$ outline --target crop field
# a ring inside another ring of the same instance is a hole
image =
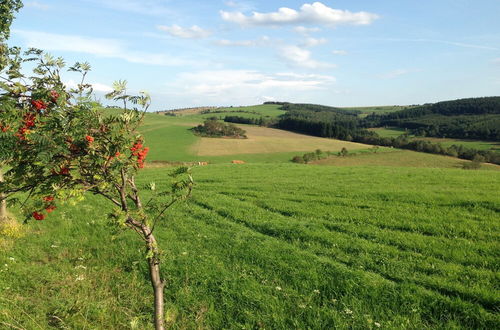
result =
[[[293,152],[310,151],[318,149],[333,151],[339,151],[344,147],[350,150],[365,149],[372,147],[367,145],[363,144],[332,139],[320,138],[277,129],[266,128],[247,125],[238,125],[247,131],[248,139],[224,139],[202,138],[190,148],[194,154],[199,156],[222,155],[254,154],[284,152]]]
[[[333,156],[322,160],[316,161],[313,163],[320,165],[347,166],[383,166],[406,167],[435,168],[462,168],[464,164],[468,163],[471,161],[446,156],[417,152],[408,150],[392,149],[386,148],[381,151],[374,152],[373,149],[368,152],[359,153],[354,155],[350,155],[346,157]],[[500,170],[500,166],[492,164],[482,164],[482,169],[495,170]]]
[[[486,171],[375,167],[342,167],[284,164],[258,165],[213,165],[195,168],[193,173],[197,183],[192,199],[175,207],[158,230],[159,241],[164,253],[163,272],[167,280],[166,297],[167,322],[175,328],[265,328],[269,329],[396,328],[452,328],[493,329],[499,325],[499,238],[500,172]],[[0,324],[29,329],[55,328],[100,329],[123,328],[148,329],[151,315],[151,291],[139,243],[132,233],[116,231],[115,236],[109,237],[105,205],[92,195],[82,205],[61,207],[49,219],[24,226],[26,236],[19,238],[2,238],[0,257]],[[169,168],[144,170],[140,182],[165,182]]]

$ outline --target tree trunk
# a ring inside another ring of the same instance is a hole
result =
[[[7,212],[7,205],[4,194],[0,194],[0,222],[5,221],[8,219]],[[0,182],[4,181],[3,180],[3,173],[1,167],[0,169]]]
[[[151,229],[146,225],[129,217],[127,221],[128,225],[138,232],[145,240],[147,253],[147,259],[149,267],[150,279],[154,293],[154,322],[156,330],[165,330],[164,309],[164,292],[165,282],[161,279],[160,268],[160,253],[156,239],[153,234]]]
[[[149,258],[148,259],[151,283],[154,291],[154,305],[155,313],[154,311],[155,327],[156,330],[164,330],[164,292],[165,282],[161,279],[160,270],[160,264],[159,253],[155,237],[151,234],[148,235],[147,241]]]

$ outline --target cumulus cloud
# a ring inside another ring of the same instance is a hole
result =
[[[298,26],[294,28],[294,31],[302,35],[307,36],[311,33],[317,32],[321,31],[321,29],[317,27],[310,27]]]
[[[267,46],[271,45],[271,40],[268,36],[264,36],[260,38],[253,40],[241,40],[233,41],[225,39],[217,40],[215,43],[220,46],[233,46],[246,47]]]
[[[43,49],[47,51],[65,51],[89,54],[106,58],[116,58],[124,60],[128,62],[153,65],[170,66],[192,65],[197,63],[178,57],[170,56],[166,54],[141,52],[129,49],[121,42],[115,39],[97,38],[92,38],[83,36],[55,34],[35,31],[13,30],[13,33],[25,40],[25,46]]]
[[[332,54],[336,55],[340,55],[343,56],[348,55],[348,52],[344,50],[334,50],[333,49]]]
[[[363,11],[354,13],[346,10],[342,10],[331,8],[320,2],[315,2],[311,4],[307,3],[301,6],[300,11],[285,7],[279,8],[277,12],[264,13],[254,12],[248,16],[241,12],[234,12],[220,11],[221,18],[227,21],[236,23],[242,26],[259,26],[297,24],[320,24],[329,26],[344,25],[370,25],[379,15]]]
[[[307,37],[300,45],[300,46],[305,47],[314,47],[320,45],[325,44],[329,41],[327,39],[323,38],[317,38]]]
[[[309,50],[296,46],[288,45],[280,48],[280,54],[287,62],[293,66],[295,66],[312,69],[332,68],[336,66],[330,63],[320,62],[312,59],[312,54]]]
[[[178,25],[174,25],[170,26],[166,26],[162,25],[157,26],[158,29],[166,32],[172,36],[181,38],[190,39],[196,39],[205,38],[211,35],[211,32],[203,29],[196,25],[194,25],[191,27],[184,28]]]
[[[188,95],[194,100],[203,100],[203,103],[221,104],[223,102],[230,104],[237,102],[253,103],[276,99],[290,99],[295,97],[299,94],[328,88],[335,83],[335,78],[331,76],[311,74],[298,74],[291,72],[287,72],[271,74],[250,70],[210,70],[206,71],[194,72],[180,74],[175,81],[168,85],[172,97],[184,97]]]

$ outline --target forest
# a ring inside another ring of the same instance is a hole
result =
[[[442,102],[413,107],[409,109],[386,114],[372,114],[363,119],[358,116],[359,112],[355,110],[346,111],[338,108],[317,105],[284,103],[280,109],[288,111],[280,117],[276,127],[283,129],[311,135],[383,146],[389,146],[423,152],[446,155],[472,160],[477,160],[500,164],[500,155],[492,151],[482,151],[455,145],[448,147],[427,141],[409,139],[408,134],[395,138],[381,137],[366,128],[389,126],[405,128],[412,134],[419,136],[447,137],[480,139],[494,141],[500,141],[500,97],[488,97]]]

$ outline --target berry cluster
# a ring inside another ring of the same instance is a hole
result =
[[[132,155],[137,157],[137,164],[139,168],[143,168],[145,159],[149,151],[149,148],[143,146],[142,141],[138,141],[134,143],[134,145],[129,149],[132,151]]]
[[[34,108],[39,112],[41,112],[43,110],[47,109],[47,104],[42,100],[32,100],[31,103]]]
[[[47,213],[48,214],[52,212],[56,209],[56,207],[53,202],[54,202],[54,197],[52,196],[46,196],[42,198],[44,203],[45,203],[45,210]],[[46,217],[46,215],[45,214],[41,212],[36,211],[32,213],[33,218],[36,220],[40,221],[45,219]]]
[[[29,113],[28,113],[23,116],[23,126],[19,127],[18,131],[15,135],[20,139],[18,140],[26,140],[26,134],[29,132],[30,128],[34,127],[35,125],[36,118],[35,114]]]

